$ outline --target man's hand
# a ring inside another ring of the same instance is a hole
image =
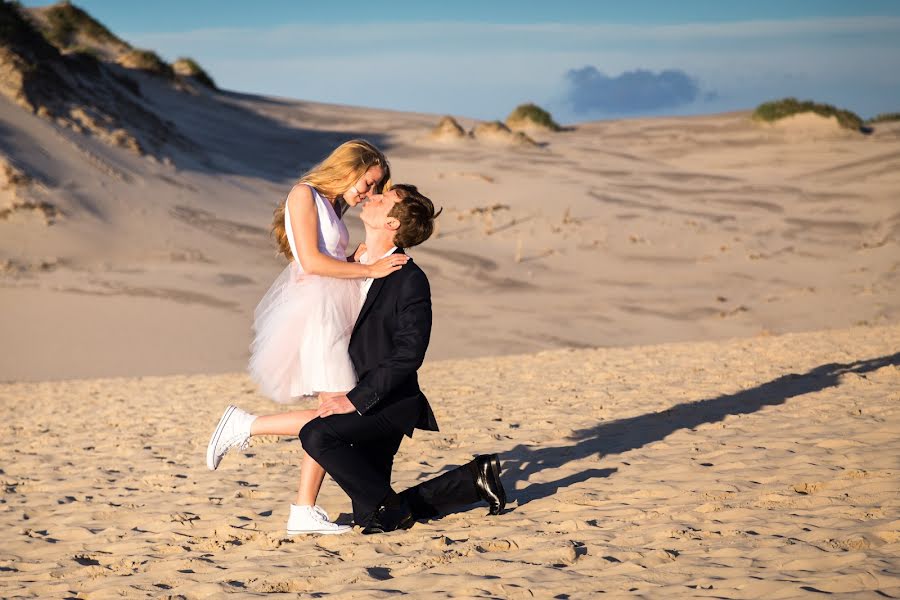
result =
[[[337,393],[323,393],[319,394],[319,406],[316,412],[316,416],[322,418],[337,414],[348,414],[356,411],[356,409],[347,396],[345,391]]]

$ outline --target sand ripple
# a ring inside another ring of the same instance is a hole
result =
[[[243,375],[169,377],[0,385],[0,499],[0,524],[5,532],[0,557],[0,595],[6,598],[210,597],[255,596],[370,598],[390,597],[593,598],[600,594],[653,597],[790,598],[843,592],[857,598],[900,597],[900,325],[710,343],[545,352],[533,355],[429,363],[421,375],[444,430],[405,441],[395,465],[398,488],[483,451],[500,451],[511,504],[506,514],[489,519],[481,506],[389,536],[285,537],[282,531],[301,453],[296,440],[260,438],[243,454],[228,457],[216,474],[205,470],[203,453],[209,429],[229,401],[262,412],[273,410]],[[350,512],[347,500],[330,480],[320,500],[333,514]]]

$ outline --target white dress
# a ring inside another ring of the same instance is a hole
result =
[[[254,333],[248,370],[263,394],[277,402],[286,403],[295,398],[325,392],[348,391],[356,385],[357,378],[348,354],[349,339],[361,306],[360,279],[343,279],[305,274],[299,260],[287,205],[285,205],[285,227],[293,258],[261,300],[254,313]],[[318,221],[318,250],[338,260],[344,260],[350,235],[328,200],[310,186],[317,207]]]

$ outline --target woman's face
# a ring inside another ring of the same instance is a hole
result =
[[[355,206],[365,198],[383,178],[384,174],[384,169],[379,165],[375,165],[367,170],[365,174],[356,181],[351,186],[342,196],[349,206]]]

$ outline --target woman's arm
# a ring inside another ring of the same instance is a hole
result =
[[[312,192],[307,185],[296,185],[290,192],[287,201],[298,258],[305,273],[338,278],[376,278],[383,277],[401,268],[408,258],[402,254],[395,254],[370,265],[339,260],[320,252],[318,246],[318,214]]]

